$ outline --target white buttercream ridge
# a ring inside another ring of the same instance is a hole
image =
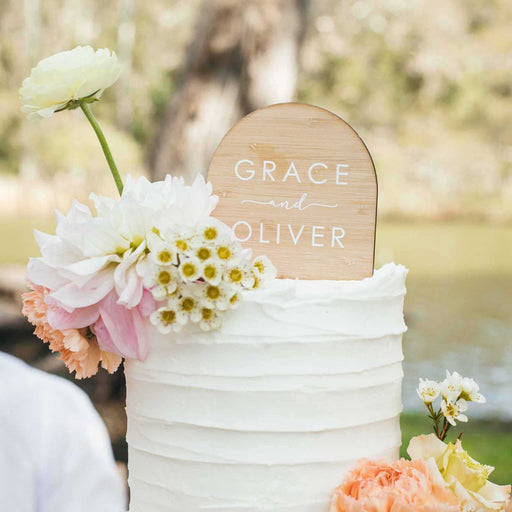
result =
[[[150,453],[155,453],[172,458],[217,463],[288,464],[343,461],[356,459],[384,448],[396,448],[400,443],[400,432],[397,413],[393,416],[371,423],[316,432],[313,436],[311,432],[273,432],[241,431],[197,426],[188,424],[160,422],[150,418],[137,416],[136,428],[129,428],[128,439],[131,447]],[[161,433],[163,429],[166,433],[167,442],[162,442]]]
[[[403,357],[400,334],[371,339],[340,339],[340,337],[324,336],[325,340],[321,340],[310,343],[305,340],[285,343],[217,343],[213,352],[209,344],[186,343],[170,345],[168,338],[156,337],[149,359],[142,365],[128,363],[131,375],[137,378],[157,378],[168,372],[181,375],[197,375],[227,377],[267,377],[293,375],[328,375],[355,374],[401,361]]]
[[[377,338],[385,335],[402,334],[406,329],[403,317],[403,302],[407,269],[400,265],[388,264],[374,272],[373,277],[357,281],[323,281],[319,280],[303,281],[285,279],[272,281],[266,288],[243,294],[241,305],[237,310],[228,312],[220,329],[212,332],[187,331],[168,337],[169,342],[180,344],[193,343],[209,344],[214,343],[279,343],[306,340],[310,343],[333,338],[324,338],[329,335],[339,338]]]
[[[335,301],[339,299],[363,300],[367,301],[384,298],[388,299],[397,296],[402,296],[406,294],[405,280],[408,270],[405,266],[389,263],[374,271],[373,276],[360,280],[310,280],[288,279],[277,279],[265,287],[254,292],[244,292],[244,299],[253,302],[275,305],[281,308],[295,307],[300,304],[322,303]]]
[[[263,375],[247,376],[232,376],[201,374],[183,374],[153,370],[143,372],[135,370],[131,376],[148,384],[155,383],[159,386],[189,387],[210,390],[240,391],[244,392],[259,391],[286,391],[311,392],[332,390],[347,391],[379,386],[396,380],[397,375],[401,375],[401,363],[403,356],[397,360],[381,366],[374,366],[354,372],[323,374],[319,373],[273,374],[267,373]]]

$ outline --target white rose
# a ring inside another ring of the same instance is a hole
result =
[[[42,60],[32,69],[29,77],[24,80],[20,92],[20,98],[23,104],[22,112],[26,113],[28,118],[49,118],[57,111],[78,106],[77,100],[95,101],[99,99],[104,90],[114,83],[119,77],[120,67],[116,54],[105,48],[96,50],[89,46],[79,46],[71,50],[61,52]]]

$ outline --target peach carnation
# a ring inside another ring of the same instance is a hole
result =
[[[61,358],[70,371],[75,371],[77,379],[87,378],[97,373],[99,362],[110,373],[115,372],[122,360],[120,356],[106,352],[100,350],[97,340],[88,328],[58,330],[51,327],[47,320],[48,304],[44,301],[49,290],[28,282],[32,291],[23,294],[23,313],[31,324],[35,326],[34,334],[49,345],[50,349],[54,352],[60,352]]]
[[[383,461],[374,461],[362,459],[357,468],[348,474],[345,480],[334,492],[331,502],[330,512],[459,512],[462,506],[452,492],[443,485],[432,481],[427,464],[422,460],[408,461],[404,459],[390,463]]]

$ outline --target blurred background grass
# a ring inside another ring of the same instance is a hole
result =
[[[18,87],[38,59],[81,43],[116,49],[123,66],[122,78],[93,108],[104,129],[122,173],[158,177],[168,170],[178,173],[204,172],[218,140],[241,115],[264,104],[297,99],[330,109],[348,121],[364,139],[376,163],[379,182],[379,219],[377,235],[377,265],[393,260],[410,267],[405,310],[409,331],[404,337],[405,365],[403,430],[405,447],[410,436],[427,430],[414,390],[419,376],[442,379],[446,367],[476,378],[489,404],[470,409],[475,416],[463,438],[477,459],[496,466],[496,481],[512,482],[512,71],[512,5],[509,0],[223,0],[181,2],[166,0],[100,2],[96,0],[0,0],[0,241],[0,347],[45,370],[65,375],[62,365],[31,337],[29,327],[19,318],[19,285],[28,256],[38,254],[31,229],[53,230],[52,208],[67,209],[73,196],[85,202],[90,191],[115,196],[115,190],[93,132],[78,111],[62,113],[42,123],[28,123],[19,112]],[[101,374],[82,384],[109,426],[117,458],[125,461],[123,394],[123,376]]]

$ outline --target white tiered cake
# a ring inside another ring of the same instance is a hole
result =
[[[358,281],[310,281],[281,279],[272,282],[267,288],[246,294],[239,309],[228,313],[220,330],[206,333],[197,331],[171,335],[156,334],[150,355],[145,362],[126,361],[129,464],[132,512],[327,512],[331,492],[360,457],[396,459],[400,443],[402,334],[406,329],[403,318],[406,270],[403,266],[388,264],[375,272],[373,277]]]

